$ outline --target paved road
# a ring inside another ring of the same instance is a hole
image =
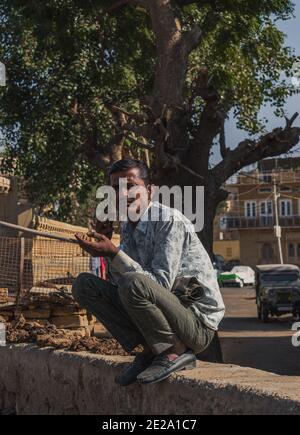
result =
[[[255,291],[252,289],[227,288],[222,290],[227,310],[226,317],[221,325],[221,331],[220,335],[225,363],[230,363],[259,369],[282,375],[295,376],[300,376],[300,347],[296,348],[292,346],[291,340],[293,333],[291,329],[294,322],[292,317],[288,317],[277,319],[271,319],[269,324],[264,324],[257,319],[257,313],[255,301]]]

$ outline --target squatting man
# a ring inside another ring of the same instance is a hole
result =
[[[153,190],[147,165],[142,161],[131,159],[124,159],[113,164],[109,171],[110,183],[116,194],[116,205],[117,213],[122,201],[126,201],[128,219],[121,225],[121,244],[118,249],[111,241],[113,233],[112,224],[98,225],[97,230],[90,233],[95,241],[89,241],[78,233],[76,237],[81,247],[93,257],[106,257],[109,278],[107,281],[87,272],[79,275],[73,286],[73,295],[80,305],[96,316],[127,352],[131,353],[140,345],[143,349],[116,379],[116,383],[123,387],[135,383],[150,384],[162,381],[175,372],[196,367],[196,355],[205,351],[212,341],[225,312],[225,308],[219,288],[215,272],[208,254],[199,240],[191,222],[178,210],[163,205],[153,200]],[[143,188],[147,195],[138,195],[135,199],[129,194],[130,190],[139,187]],[[127,188],[120,189],[120,180],[127,179]],[[141,219],[131,219],[132,208]]]

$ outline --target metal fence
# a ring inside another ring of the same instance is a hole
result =
[[[90,271],[90,257],[76,244],[60,241],[45,239],[38,237],[32,238],[4,237],[0,237],[0,289],[7,289],[11,300],[20,297],[21,299],[26,296],[33,294],[47,294],[56,290],[64,289],[70,291],[73,283],[79,273]]]

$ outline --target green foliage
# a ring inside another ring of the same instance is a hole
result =
[[[283,109],[287,98],[297,92],[289,80],[294,62],[299,59],[295,55],[293,49],[285,46],[285,36],[276,25],[276,21],[280,19],[285,20],[292,16],[293,6],[291,2],[286,0],[274,1],[241,1],[223,1],[209,2],[205,9],[192,6],[188,8],[188,16],[193,18],[193,22],[203,22],[206,35],[204,42],[192,55],[189,82],[191,84],[198,66],[208,66],[212,82],[220,92],[224,100],[226,107],[232,108],[239,127],[253,134],[259,133],[265,130],[267,120],[258,120],[258,113],[263,105],[270,104],[274,107],[275,113],[279,116],[283,115]],[[205,21],[205,16],[212,16],[216,16],[216,21],[212,27],[210,20]],[[203,109],[200,103],[198,110]]]
[[[52,215],[56,217],[76,219],[71,213],[75,199],[81,205],[89,195],[92,187],[100,184],[104,178],[104,173],[92,165],[88,158],[85,132],[75,118],[71,110],[75,101],[88,108],[97,121],[96,141],[100,152],[105,152],[113,133],[111,118],[104,106],[104,101],[109,99],[128,109],[135,108],[140,97],[151,92],[155,70],[155,43],[148,14],[141,8],[127,7],[115,14],[105,13],[106,8],[112,4],[110,0],[0,0],[0,60],[7,66],[8,86],[0,89],[0,126],[5,137],[7,165],[11,167],[17,160],[17,173],[25,176],[31,198],[37,206],[52,205]],[[290,0],[218,0],[214,1],[201,1],[180,10],[186,31],[194,24],[200,24],[205,32],[204,42],[192,53],[187,77],[186,98],[191,95],[195,75],[198,67],[208,66],[214,83],[218,88],[229,107],[233,109],[239,126],[254,134],[265,126],[257,118],[258,111],[264,103],[271,103],[277,111],[281,110],[287,97],[294,92],[286,78],[290,76],[295,57],[291,49],[285,47],[284,36],[276,26],[276,20],[291,18],[293,6]],[[202,102],[197,100],[194,107],[195,114],[201,110]]]
[[[149,45],[149,53],[153,47],[144,36],[145,14],[131,9],[129,16],[119,21],[102,13],[104,1],[75,1],[71,0],[25,1],[0,1],[1,30],[0,57],[7,67],[8,87],[1,91],[1,104],[0,111],[1,127],[6,138],[7,164],[17,159],[17,173],[25,176],[32,201],[38,205],[53,204],[53,214],[61,218],[71,213],[70,194],[75,193],[80,204],[93,185],[98,185],[103,179],[103,172],[91,165],[86,154],[85,133],[77,122],[71,110],[75,100],[82,105],[87,105],[97,120],[97,143],[103,152],[113,133],[111,120],[103,105],[103,100],[109,98],[121,104],[135,102],[142,90],[147,89],[149,75],[153,67],[153,53],[143,60],[142,51]]]

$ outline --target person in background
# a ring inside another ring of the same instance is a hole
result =
[[[106,274],[107,265],[104,257],[95,257],[91,256],[90,259],[90,270],[92,274],[104,280],[108,279],[107,278],[107,272]],[[97,220],[96,221],[95,225],[91,220],[90,223],[91,231],[96,231],[96,233],[102,234],[107,236],[107,237],[111,239],[113,235],[113,224],[109,222],[101,222]]]

